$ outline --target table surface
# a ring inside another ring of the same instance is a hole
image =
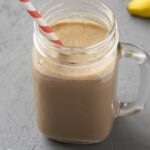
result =
[[[0,3],[0,75],[0,150],[76,150],[127,150],[150,150],[150,101],[147,101],[144,111],[135,116],[120,118],[115,121],[111,134],[106,140],[100,143],[91,145],[77,145],[60,143],[48,140],[42,136],[37,127],[35,119],[34,102],[31,71],[31,60],[32,38],[33,24],[32,20],[20,6],[19,1],[5,0],[1,0]],[[122,40],[134,43],[144,47],[149,54],[150,51],[150,20],[131,16],[127,11],[126,7],[129,0],[105,0],[106,3],[113,9],[118,21],[121,39]],[[135,97],[137,84],[139,79],[138,78],[136,67],[127,63],[122,62],[122,67],[120,67],[119,86],[119,97],[126,98]],[[38,8],[47,0],[33,0]]]

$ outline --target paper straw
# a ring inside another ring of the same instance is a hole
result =
[[[41,30],[42,32],[43,30],[43,33],[48,39],[49,40],[58,45],[61,45],[62,47],[63,44],[58,38],[55,33],[54,33],[52,29],[43,18],[39,11],[37,11],[33,5],[30,0],[19,0],[23,5],[24,7],[32,18],[33,18],[38,25]]]

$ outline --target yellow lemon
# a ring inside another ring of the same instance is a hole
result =
[[[132,0],[128,5],[128,9],[131,14],[140,16],[150,18],[150,0]]]

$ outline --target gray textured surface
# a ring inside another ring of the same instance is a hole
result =
[[[21,8],[17,0],[16,1],[8,0],[0,0],[0,75],[0,150],[75,150],[115,150],[150,150],[150,101],[147,102],[145,109],[142,113],[132,117],[118,119],[115,123],[111,134],[108,139],[101,143],[92,145],[77,145],[65,144],[49,141],[42,136],[37,129],[35,121],[33,92],[32,88],[31,67],[32,30],[32,21]],[[106,0],[106,3],[114,10],[119,24],[121,39],[135,43],[136,43],[142,46],[150,53],[150,20],[147,20],[130,16],[126,10],[126,6],[129,0]],[[128,70],[121,69],[121,75],[119,82],[120,83],[119,94],[122,98],[133,96],[134,97],[136,84],[133,85],[131,90],[131,83],[137,83],[138,78],[135,71],[133,74],[134,69],[129,65],[127,65]],[[46,0],[34,0],[39,8]]]

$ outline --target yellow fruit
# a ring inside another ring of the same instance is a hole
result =
[[[132,0],[128,5],[128,9],[131,14],[139,16],[144,17],[150,18],[150,0]]]

